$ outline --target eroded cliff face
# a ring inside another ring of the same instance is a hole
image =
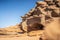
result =
[[[60,17],[60,3],[59,5],[60,1],[60,0],[45,0],[41,2],[39,1],[37,2],[35,7],[28,12],[28,13],[23,16],[22,17],[22,23],[23,27],[22,25],[23,29],[25,27],[29,27],[27,29],[31,28],[31,30],[33,26],[31,25],[38,24],[45,26],[46,23],[52,20],[54,19],[52,18]],[[26,28],[25,30],[27,31]]]
[[[49,39],[47,40],[60,40],[59,38],[60,38],[59,34],[60,35],[59,29],[60,31],[60,0],[45,0],[41,2],[39,1],[37,2],[35,7],[28,12],[30,13],[28,13],[23,16],[22,17],[22,21],[23,19],[22,24],[23,26],[22,27],[25,31],[29,33],[29,32],[43,29],[44,31],[44,32],[43,36],[44,34],[47,39],[45,40]],[[42,26],[41,27],[41,25],[42,25]]]

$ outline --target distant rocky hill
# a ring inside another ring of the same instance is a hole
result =
[[[19,24],[18,24],[14,26],[10,26],[5,28],[0,28],[0,35],[5,35],[12,34],[16,34],[20,32],[22,32],[22,30],[20,28]]]

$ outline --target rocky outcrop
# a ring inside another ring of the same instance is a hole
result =
[[[32,25],[33,24],[38,24],[36,23],[40,24],[45,25],[45,22],[50,19],[51,21],[53,17],[60,17],[60,4],[59,6],[60,0],[45,0],[41,2],[39,1],[37,2],[35,7],[28,12],[28,13],[23,16],[22,17],[22,21],[23,19],[22,23],[22,27],[26,29],[23,30],[28,31],[29,28],[30,31],[30,27],[32,29],[33,28],[34,29]],[[26,26],[27,28],[25,28]],[[24,24],[25,24],[25,25],[24,26]]]
[[[27,14],[24,15],[24,16],[22,16],[22,26],[21,25],[22,29],[24,29],[24,31],[26,31],[28,34],[30,31],[34,31],[35,30],[36,31],[36,30],[41,30],[43,28],[43,30],[45,30],[45,34],[42,34],[45,35],[46,38],[46,33],[48,37],[47,38],[46,40],[48,39],[48,40],[57,40],[58,38],[57,38],[58,37],[57,34],[59,34],[60,35],[59,33],[56,32],[56,34],[55,35],[53,35],[55,32],[54,32],[55,29],[53,29],[53,24],[57,25],[55,26],[56,27],[56,30],[59,28],[59,25],[60,23],[58,22],[55,23],[55,21],[60,21],[60,0],[45,0],[41,2],[40,1],[36,2],[36,6],[28,12]],[[50,29],[50,25],[51,25],[51,29]],[[53,38],[53,36],[56,36]],[[50,32],[51,30],[52,32]],[[58,23],[56,24],[56,23]],[[41,25],[43,25],[41,26]],[[58,25],[57,24],[58,24]],[[59,31],[58,31],[59,32]],[[50,33],[49,32],[50,32]],[[56,39],[55,39],[56,38]]]

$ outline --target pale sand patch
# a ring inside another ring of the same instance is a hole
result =
[[[28,37],[26,33],[22,34],[12,35],[2,35],[4,36],[0,35],[0,40],[39,40],[40,36],[40,33],[41,35],[43,31],[37,30],[39,31],[33,31],[29,33],[30,37],[29,35]]]
[[[0,40],[39,40],[39,37],[30,37],[26,36],[28,37],[18,37],[6,38],[0,38]]]

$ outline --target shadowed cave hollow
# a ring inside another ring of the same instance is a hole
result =
[[[44,25],[38,23],[34,23],[30,25],[32,26],[28,29],[30,29],[30,31],[39,30],[44,30]]]

